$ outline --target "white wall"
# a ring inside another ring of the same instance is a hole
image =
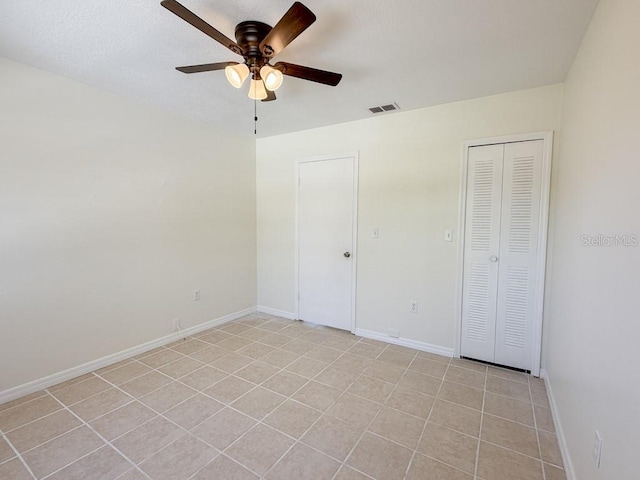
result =
[[[456,267],[457,263],[457,231],[453,243],[444,242],[445,229],[456,229],[458,224],[458,206],[462,143],[465,139],[558,129],[560,120],[562,85],[546,87],[376,117],[370,119],[257,140],[258,258],[258,305],[289,312],[294,312],[295,159],[320,155],[359,151],[360,156],[358,220],[357,328],[386,334],[389,327],[399,328],[401,337],[446,348],[453,348]],[[410,300],[419,301],[419,314],[409,313]],[[371,240],[371,229],[379,227],[379,240]]]
[[[549,276],[547,368],[562,428],[577,478],[581,480],[630,480],[639,478],[638,462],[640,415],[639,349],[640,329],[640,247],[582,247],[582,235],[640,235],[640,66],[637,55],[640,42],[640,2],[628,0],[601,0],[566,83],[560,155],[557,169],[552,269]],[[604,443],[601,469],[596,469],[591,455],[595,429],[600,430]]]
[[[171,116],[127,99],[0,58],[0,391],[172,333],[172,318],[180,317],[185,328],[255,305],[256,250],[255,229],[255,140],[215,131],[208,125]],[[192,301],[193,290],[201,289],[201,301]]]

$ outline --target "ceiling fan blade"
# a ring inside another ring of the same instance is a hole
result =
[[[218,63],[205,64],[180,67],[176,67],[176,70],[187,74],[205,72],[210,71],[221,70],[228,66],[238,65],[238,62],[220,62]]]
[[[342,78],[342,74],[331,72],[284,62],[277,62],[274,66],[274,68],[279,69],[285,75],[291,76],[332,86],[338,85]]]
[[[275,92],[268,90],[267,91],[267,97],[261,101],[263,102],[267,102],[271,101],[276,100],[276,96]]]
[[[305,6],[299,2],[295,2],[261,42],[259,48],[263,55],[269,58],[276,55],[312,24],[316,21],[316,16]]]
[[[242,49],[234,41],[230,39],[175,0],[161,0],[161,5],[190,24],[218,42],[235,53],[242,55]]]

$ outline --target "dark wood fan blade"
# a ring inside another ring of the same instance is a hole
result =
[[[161,0],[161,5],[190,24],[215,40],[235,53],[242,55],[242,49],[234,41],[230,39],[175,0]]]
[[[263,55],[269,58],[275,56],[312,24],[316,21],[316,16],[305,6],[299,2],[295,2],[292,6],[261,42],[259,48]]]
[[[220,63],[203,64],[190,66],[176,67],[176,70],[187,74],[205,72],[210,71],[221,70],[228,66],[238,65],[238,62],[218,62]]]
[[[342,74],[326,71],[284,62],[277,62],[274,66],[274,68],[279,69],[285,75],[291,76],[328,85],[335,86],[342,80]]]
[[[263,99],[262,102],[267,102],[271,101],[276,100],[276,93],[269,90],[267,90],[267,98]]]

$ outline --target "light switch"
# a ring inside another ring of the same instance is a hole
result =
[[[444,240],[447,242],[452,242],[453,240],[453,230],[449,229],[445,230]]]
[[[379,237],[379,230],[378,228],[374,228],[372,231],[371,238],[374,239],[378,239]]]

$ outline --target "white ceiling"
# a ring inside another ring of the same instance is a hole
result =
[[[564,79],[599,0],[302,0],[316,15],[318,20],[275,59],[343,73],[343,80],[336,88],[288,77],[278,92],[278,101],[258,104],[258,137],[262,137],[365,118],[369,107],[395,101],[405,110],[560,82]],[[213,123],[220,128],[253,135],[253,101],[247,98],[247,85],[240,91],[228,85],[223,71],[184,75],[173,68],[179,66],[241,59],[161,6],[158,0],[6,0],[0,3],[0,55],[177,113]],[[180,0],[184,5],[232,39],[235,25],[244,20],[259,20],[274,26],[294,0]]]

